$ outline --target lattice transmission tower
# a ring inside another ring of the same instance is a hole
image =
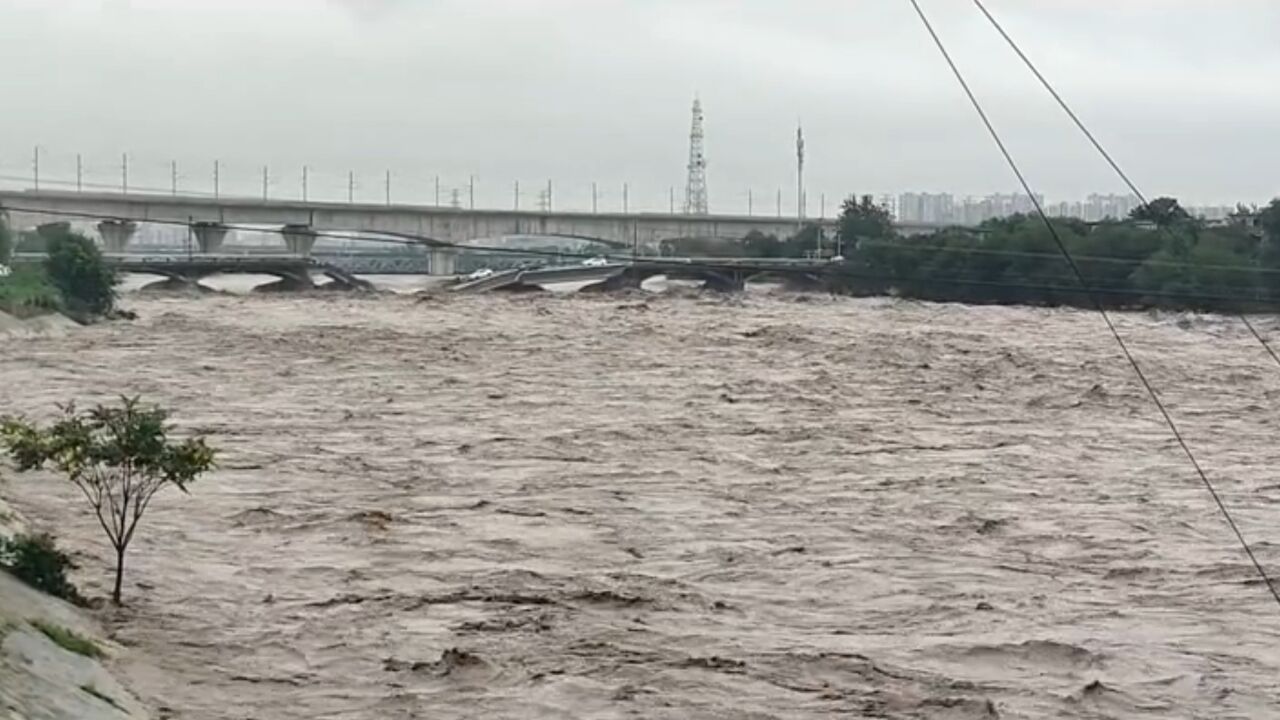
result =
[[[692,124],[691,128],[688,173],[685,197],[684,212],[690,215],[708,215],[708,195],[706,179],[706,160],[703,143],[704,138],[702,106],[699,99],[695,98],[692,109]]]

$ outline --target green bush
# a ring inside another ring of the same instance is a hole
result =
[[[35,589],[77,604],[83,604],[83,598],[67,577],[67,571],[77,568],[74,561],[56,547],[56,541],[50,534],[20,535],[10,539],[0,538],[0,567]]]
[[[50,283],[43,269],[37,266],[23,265],[12,269],[11,274],[6,277],[0,277],[0,310],[21,317],[59,311],[62,307],[62,297],[58,290]]]
[[[86,236],[67,229],[58,229],[46,233],[45,237],[48,253],[45,269],[50,281],[62,295],[67,311],[95,316],[108,315],[113,309],[116,297],[114,288],[118,281],[114,272],[106,262],[94,242]]]
[[[66,628],[39,620],[32,620],[31,625],[64,650],[94,659],[104,657],[105,653],[94,641]]]

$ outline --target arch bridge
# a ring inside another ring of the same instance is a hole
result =
[[[150,256],[105,254],[104,258],[108,265],[119,272],[155,275],[175,284],[186,286],[197,286],[202,279],[219,274],[250,274],[275,276],[280,280],[269,288],[282,290],[306,290],[315,288],[314,275],[327,276],[335,289],[362,290],[373,289],[371,284],[338,266],[315,258],[292,255],[160,255]],[[44,260],[45,254],[21,253],[14,256],[16,262],[36,263]]]
[[[749,280],[767,276],[801,281],[808,285],[821,286],[831,275],[840,273],[841,265],[827,260],[740,258],[665,258],[646,257],[600,265],[582,265],[510,270],[462,282],[452,288],[457,292],[484,292],[498,290],[518,290],[547,284],[581,282],[600,289],[619,289],[638,286],[646,279],[661,275],[671,278],[703,281],[707,288],[724,291],[742,291]]]

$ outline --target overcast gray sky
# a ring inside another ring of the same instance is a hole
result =
[[[312,196],[345,197],[348,169],[357,173],[359,198],[381,199],[385,170],[392,170],[395,200],[431,200],[436,173],[448,191],[476,176],[480,204],[510,206],[518,179],[526,208],[535,205],[537,188],[554,179],[557,206],[589,205],[591,182],[598,182],[601,207],[616,207],[624,181],[631,184],[632,208],[665,209],[669,187],[683,188],[692,97],[698,92],[705,105],[712,210],[741,211],[752,188],[758,210],[772,210],[776,189],[783,188],[785,207],[794,207],[795,124],[803,119],[807,141],[811,215],[820,197],[855,192],[947,191],[961,195],[1013,190],[1016,186],[905,0],[0,0],[0,175],[30,174],[33,145],[41,145],[44,177],[75,178],[75,153],[83,153],[90,182],[119,183],[121,152],[130,153],[132,185],[169,187],[169,161],[177,160],[183,188],[211,190],[213,160],[222,162],[224,191],[261,192],[261,166],[270,165],[272,196],[297,196],[302,164],[312,166]],[[996,13],[1145,190],[1200,203],[1264,200],[1280,193],[1280,2],[1261,0],[987,0]],[[1059,200],[1122,189],[967,0],[923,0],[1037,189]]]

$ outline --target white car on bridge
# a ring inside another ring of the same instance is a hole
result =
[[[597,267],[610,265],[610,261],[607,257],[601,256],[596,256],[586,260],[581,263],[585,266]]]

